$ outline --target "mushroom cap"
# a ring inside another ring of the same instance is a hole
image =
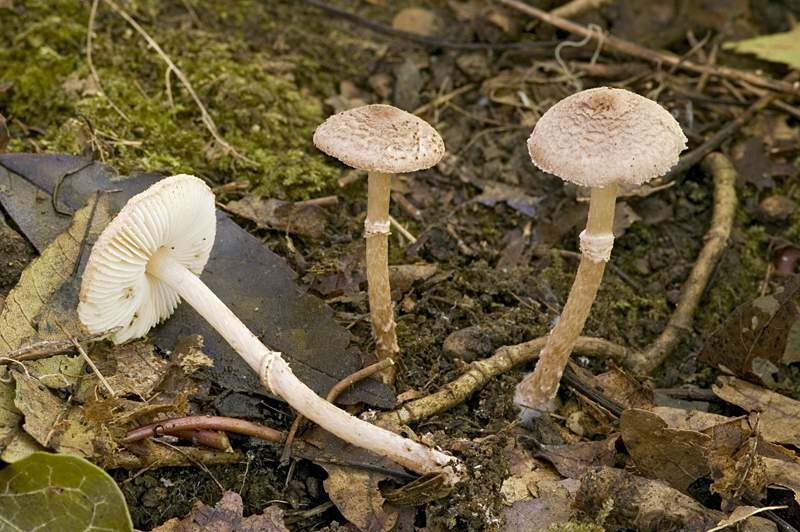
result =
[[[359,107],[345,111],[330,117],[316,129],[313,139],[316,146],[322,151],[348,165],[356,168],[387,173],[406,173],[432,167],[439,162],[445,151],[444,144],[438,132],[425,121],[409,113],[392,106],[375,104]]]
[[[214,195],[203,181],[193,176],[177,175],[162,180],[132,198],[105,229],[96,242],[86,266],[82,281],[78,311],[82,325],[90,333],[101,332],[120,325],[124,328],[110,337],[116,344],[144,335],[152,326],[169,317],[181,300],[175,291],[146,272],[148,260],[158,251],[165,253],[198,276],[207,262],[215,239],[216,223]]]
[[[686,139],[679,125],[669,112],[653,101],[624,89],[601,87],[577,93],[555,104],[538,121],[528,141],[528,147],[532,162],[542,170],[582,186],[601,187],[616,183],[640,184],[663,175],[678,162],[679,155],[686,147]]]

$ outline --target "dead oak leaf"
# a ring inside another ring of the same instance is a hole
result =
[[[708,464],[708,451],[707,447],[710,437],[700,432],[672,429],[662,419],[652,412],[636,409],[626,409],[620,417],[620,432],[626,447],[642,474],[648,478],[661,480],[683,492],[695,481],[708,475],[710,471]]]

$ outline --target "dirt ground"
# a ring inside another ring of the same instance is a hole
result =
[[[402,365],[394,391],[404,399],[431,395],[463,374],[467,363],[491,356],[497,349],[545,336],[559,316],[577,269],[578,238],[588,210],[584,191],[540,171],[530,162],[525,143],[538,117],[555,102],[580,89],[612,85],[655,98],[680,121],[692,151],[760,97],[754,86],[712,75],[699,86],[700,74],[644,61],[607,47],[594,61],[596,42],[556,49],[556,43],[578,38],[492,1],[328,1],[328,11],[312,2],[238,0],[234,2],[133,0],[119,3],[186,73],[221,134],[242,158],[213,141],[192,98],[173,75],[170,90],[179,107],[167,105],[163,63],[132,27],[101,1],[94,24],[94,62],[107,98],[91,87],[85,51],[90,2],[13,0],[11,8],[0,7],[0,61],[10,67],[0,74],[0,113],[8,120],[8,152],[81,153],[116,167],[120,172],[195,173],[217,186],[244,181],[240,188],[222,189],[216,198],[222,205],[258,193],[289,202],[335,195],[339,203],[328,207],[323,235],[315,237],[261,227],[245,216],[232,218],[288,263],[303,290],[329,303],[337,321],[354,335],[350,346],[368,364],[374,361],[364,270],[362,229],[366,202],[366,177],[317,152],[310,134],[329,115],[360,103],[389,103],[427,119],[442,135],[448,152],[438,167],[394,178],[391,214],[418,240],[414,243],[392,231],[390,265],[436,264],[435,270],[412,266],[396,274],[393,294]],[[709,389],[719,372],[697,361],[697,353],[738,305],[759,295],[774,293],[784,279],[771,274],[788,247],[800,245],[797,181],[797,114],[772,106],[724,141],[719,149],[736,160],[739,204],[731,237],[697,308],[691,328],[656,371],[639,379],[653,389]],[[583,333],[643,352],[664,330],[701,249],[711,220],[714,195],[712,176],[698,164],[648,194],[623,197],[612,258]],[[227,488],[241,493],[245,517],[278,503],[290,530],[356,529],[330,501],[323,482],[331,472],[308,459],[281,465],[281,446],[233,434],[230,443],[248,458],[239,464],[111,471],[125,495],[136,529],[149,530],[173,518],[185,519],[198,499],[213,507]],[[415,423],[410,430],[457,454],[469,466],[471,478],[447,497],[399,512],[396,530],[490,530],[507,525],[500,488],[512,471],[507,450],[542,437],[518,425],[513,389],[534,365],[529,362],[493,378],[461,404]],[[620,0],[572,19],[653,49],[664,49],[702,64],[713,47],[719,63],[780,80],[788,67],[719,50],[718,43],[789,29],[800,11],[792,2],[656,2]],[[289,430],[294,414],[280,401],[212,387],[199,411],[263,422],[279,430]],[[34,252],[24,241],[10,235],[1,242],[0,255],[14,258],[0,276],[1,293],[6,296]],[[391,24],[410,7],[419,10],[406,29],[429,35],[429,43],[417,42]],[[563,425],[569,415],[562,410],[553,419],[554,442],[573,443],[581,439]],[[604,357],[577,356],[576,363],[595,375],[610,369]],[[800,389],[791,366],[785,368],[780,389],[791,397]],[[770,211],[764,200],[787,197],[796,208]],[[731,416],[739,410],[711,400],[710,410]],[[384,493],[403,484],[397,478],[380,483]],[[549,11],[561,2],[538,1],[531,4]],[[118,104],[131,120],[123,120],[108,102]],[[695,50],[689,36],[709,42]],[[712,497],[706,485],[696,497]],[[566,403],[574,396],[562,387]]]

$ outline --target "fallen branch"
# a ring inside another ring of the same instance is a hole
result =
[[[467,372],[454,381],[445,385],[438,391],[430,395],[407,403],[395,410],[383,413],[377,416],[380,425],[396,428],[414,423],[458,405],[475,392],[480,389],[490,380],[506,372],[515,365],[535,361],[548,340],[546,336],[521,344],[500,347],[492,357],[471,363]],[[618,363],[622,363],[631,356],[629,350],[612,342],[600,338],[579,337],[573,350],[574,354],[606,357]]]
[[[515,0],[497,0],[500,4],[533,17],[537,18],[560,29],[585,37],[592,36],[593,40],[603,38],[603,46],[614,49],[632,56],[677,68],[681,68],[703,74],[714,75],[736,81],[745,81],[754,85],[800,97],[800,89],[785,81],[776,81],[745,71],[712,64],[700,64],[688,61],[671,52],[650,49],[610,35],[598,34],[585,27]]]

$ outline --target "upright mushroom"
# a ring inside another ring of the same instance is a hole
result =
[[[94,246],[83,275],[78,311],[82,326],[92,334],[118,326],[124,327],[111,337],[117,343],[144,335],[152,326],[168,317],[174,310],[182,297],[221,334],[252,368],[258,372],[267,388],[283,398],[300,413],[344,440],[387,457],[418,473],[443,472],[452,482],[458,477],[450,464],[453,458],[354,417],[318,396],[295,376],[280,354],[265,347],[249,330],[198,277],[208,259],[215,237],[216,224],[214,195],[202,181],[193,176],[178,175],[160,181],[130,200],[100,236]]]
[[[517,388],[517,401],[521,406],[541,411],[556,394],[562,373],[576,340],[584,325],[602,278],[605,264],[609,259],[614,239],[612,229],[618,183],[641,184],[664,174],[677,163],[679,154],[686,146],[686,138],[676,120],[664,109],[655,102],[626,90],[601,87],[580,92],[557,103],[541,117],[528,141],[529,153],[534,164],[544,171],[579,185],[592,187],[587,227],[580,235],[581,260],[575,280],[559,321],[551,332],[534,370]]]
[[[320,150],[350,166],[368,171],[368,206],[365,227],[367,272],[370,312],[377,357],[381,360],[393,357],[399,351],[391,303],[388,267],[389,210],[391,175],[395,173],[407,173],[431,167],[438,163],[444,153],[444,144],[438,132],[426,122],[411,114],[388,105],[367,105],[342,112],[329,118],[316,129],[313,142]],[[384,381],[391,384],[394,377],[394,367],[383,373]]]

